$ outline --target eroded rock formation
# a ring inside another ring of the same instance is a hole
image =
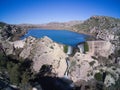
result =
[[[66,62],[66,56],[67,56],[63,51],[62,45],[59,45],[51,40],[50,38],[46,37],[45,37],[41,39],[36,39],[32,37],[28,37],[25,41],[25,43],[24,48],[20,54],[20,57],[25,58],[23,59],[28,58],[32,60],[33,60],[33,67],[34,71],[39,72],[39,71],[42,66],[43,65],[47,65],[45,64],[52,65],[52,69],[53,67],[52,72],[53,72],[57,74],[59,75],[57,76],[61,76],[59,77],[63,76],[65,71],[67,67]]]

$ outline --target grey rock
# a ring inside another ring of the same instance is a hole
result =
[[[53,42],[50,38],[46,37],[45,37],[41,39],[36,39],[32,37],[28,37],[25,41],[26,42],[22,52],[20,53],[20,57],[25,58],[23,59],[28,58],[31,60],[33,60],[33,70],[37,72],[39,72],[39,71],[42,66],[43,65],[47,64],[48,65],[52,65],[53,69],[52,72],[56,73],[57,74],[59,75],[57,76],[63,76],[65,71],[67,67],[66,62],[66,60],[65,60],[67,56],[63,51],[62,45],[58,45],[58,44]]]

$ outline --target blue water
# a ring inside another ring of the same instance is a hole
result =
[[[80,43],[83,42],[87,41],[86,40],[86,38],[87,36],[83,34],[81,34],[74,32],[66,30],[48,30],[44,29],[46,30],[42,29],[31,29],[21,38],[23,39],[28,37],[31,36],[38,38],[43,38],[41,37],[47,36],[53,40],[54,41],[58,43],[65,44],[66,45],[75,46]]]

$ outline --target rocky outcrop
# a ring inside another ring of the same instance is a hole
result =
[[[61,45],[57,45],[59,44],[53,42],[50,38],[46,37],[45,37],[41,39],[36,39],[32,37],[28,37],[25,41],[25,44],[23,49],[21,53],[20,52],[20,57],[24,58],[24,59],[28,58],[32,60],[33,60],[33,70],[37,72],[39,72],[40,68],[44,65],[52,65],[52,69],[53,67],[52,72],[53,72],[57,74],[59,75],[57,76],[61,76],[59,77],[63,76],[65,71],[67,67],[66,62],[66,56],[67,56],[63,51],[63,49]]]
[[[0,37],[1,39],[0,40],[8,40],[12,41],[19,40],[21,36],[25,34],[27,28],[22,27],[24,26],[14,25],[5,24],[1,26],[0,29]]]
[[[3,41],[1,42],[0,43],[2,44],[2,48],[6,55],[9,55],[14,54],[14,45],[9,42]]]
[[[88,53],[86,54],[82,54],[78,52],[71,58],[70,59],[71,61],[69,62],[71,62],[69,70],[69,75],[68,75],[74,82],[83,81],[81,80],[88,82],[92,80],[92,79],[98,81],[96,82],[100,82],[101,84],[106,86],[107,87],[112,86],[110,85],[115,85],[118,80],[119,80],[120,70],[119,66],[117,66],[113,64],[110,65],[109,62],[110,64],[110,60],[109,59],[105,62],[105,59],[102,59],[100,63],[99,60],[99,58],[93,58],[93,56],[92,55]],[[101,62],[105,63],[104,64],[104,65],[101,65]],[[107,64],[108,64],[107,67],[106,64]],[[90,85],[89,83],[88,85]],[[97,75],[98,74],[100,75]]]
[[[14,46],[14,48],[19,48],[17,49],[21,48],[24,48],[25,43],[26,42],[22,40],[18,40],[13,42],[8,42]]]
[[[98,61],[97,61],[90,57],[92,56],[89,54],[82,54],[78,52],[71,58],[70,73],[70,75],[71,79],[75,82],[79,80],[83,80],[87,81],[95,77],[91,77],[92,75],[91,76],[88,74],[92,73],[90,72],[93,71],[93,68],[99,65]]]
[[[40,39],[36,39],[36,38],[29,36],[31,37],[25,38],[27,39],[12,42],[8,41],[2,41],[1,44],[4,51],[6,55],[13,55],[10,57],[13,57],[15,59],[28,59],[33,61],[33,65],[32,67],[35,72],[39,72],[40,68],[44,65],[52,65],[52,72],[59,76],[60,77],[64,76],[64,74],[66,70],[67,67],[66,60],[67,55],[64,53],[63,46],[56,43],[51,40],[50,38],[46,37]]]

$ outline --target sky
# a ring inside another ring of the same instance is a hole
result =
[[[0,21],[5,22],[11,24],[20,24],[25,23],[34,24],[38,24],[52,22],[63,22],[75,20],[85,20],[94,15],[107,16],[118,18],[120,18],[120,0],[0,0]]]

